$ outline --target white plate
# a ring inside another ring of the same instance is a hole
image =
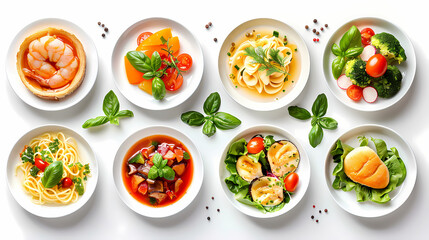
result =
[[[287,105],[297,98],[304,88],[308,80],[310,68],[310,56],[305,42],[297,31],[287,24],[277,20],[265,18],[258,19],[254,19],[243,23],[231,31],[231,32],[224,41],[220,50],[218,58],[218,67],[220,78],[225,89],[232,98],[238,103],[247,108],[259,111],[269,111],[281,108]],[[242,39],[246,32],[249,32],[253,30],[261,31],[271,31],[276,30],[282,35],[286,35],[289,42],[296,45],[297,45],[298,52],[292,52],[295,54],[294,59],[300,61],[301,68],[299,78],[295,80],[296,82],[294,87],[288,92],[276,94],[271,98],[258,96],[257,94],[250,93],[248,89],[244,89],[240,87],[236,88],[229,77],[228,54],[232,42],[235,42]]]
[[[152,126],[137,131],[128,137],[121,145],[117,151],[113,164],[113,178],[118,194],[124,203],[135,212],[147,217],[158,218],[167,217],[176,214],[188,206],[194,199],[197,195],[201,187],[203,181],[204,169],[201,155],[196,146],[186,135],[172,128],[164,126]],[[122,164],[127,151],[137,142],[141,139],[152,135],[165,135],[173,137],[183,143],[189,150],[193,159],[194,169],[192,182],[184,196],[176,202],[168,206],[156,208],[145,205],[141,203],[132,196],[130,194],[124,185],[122,177]]]
[[[386,215],[392,212],[401,206],[406,200],[411,193],[415,184],[417,173],[417,169],[415,157],[411,148],[403,138],[397,133],[391,129],[380,125],[362,125],[349,130],[340,136],[339,139],[344,143],[353,147],[358,147],[360,144],[357,138],[359,136],[365,136],[368,138],[372,137],[384,140],[386,143],[389,150],[392,147],[396,147],[406,167],[407,175],[403,183],[388,195],[392,198],[388,203],[382,204],[375,203],[371,201],[361,202],[357,202],[355,191],[345,192],[342,190],[336,190],[331,186],[335,178],[332,174],[333,170],[337,164],[333,162],[333,157],[330,153],[336,144],[336,140],[332,145],[327,154],[325,162],[325,177],[327,186],[334,200],[346,211],[357,216],[364,217],[377,217]],[[370,147],[375,149],[371,140],[369,138]]]
[[[270,218],[279,216],[289,211],[297,205],[304,196],[309,184],[310,178],[310,162],[305,150],[295,137],[284,129],[270,125],[258,125],[246,129],[239,133],[226,145],[222,154],[219,159],[219,181],[225,195],[235,208],[247,215],[258,218]],[[296,172],[299,176],[299,182],[297,188],[291,198],[290,202],[284,205],[284,206],[281,210],[271,213],[264,213],[252,206],[243,204],[235,200],[235,194],[230,191],[226,185],[225,180],[230,174],[226,167],[224,161],[230,146],[234,142],[244,137],[248,141],[257,134],[260,134],[264,136],[273,135],[275,140],[288,140],[295,144],[295,145],[299,151],[301,158]]]
[[[349,22],[340,27],[330,38],[325,47],[323,58],[323,69],[326,83],[331,91],[339,101],[347,106],[357,110],[370,112],[382,110],[391,106],[403,98],[409,89],[414,79],[416,68],[416,59],[414,49],[412,43],[405,33],[395,25],[385,20],[371,17],[365,17],[356,19]],[[404,49],[407,57],[406,61],[400,64],[395,64],[399,69],[403,76],[401,89],[396,95],[388,99],[379,98],[373,103],[366,103],[363,99],[357,102],[353,101],[347,96],[346,91],[339,88],[337,82],[333,76],[331,65],[335,57],[331,50],[332,45],[339,42],[344,33],[354,24],[359,30],[361,30],[366,27],[372,28],[376,34],[382,32],[387,32],[392,34],[397,38]]]
[[[52,18],[48,18],[46,19],[41,19],[28,25],[21,30],[12,41],[7,54],[6,61],[6,71],[9,82],[14,91],[24,102],[33,107],[41,110],[50,111],[56,111],[68,108],[80,102],[90,91],[95,83],[98,71],[98,58],[96,48],[91,38],[79,27],[73,23],[62,19]],[[84,48],[86,56],[86,70],[84,78],[81,85],[71,94],[59,101],[42,99],[38,97],[28,90],[22,82],[18,74],[16,66],[17,61],[16,56],[20,46],[26,37],[40,30],[47,28],[48,27],[53,27],[63,29],[75,35],[81,42]]]
[[[204,67],[204,62],[202,50],[200,44],[197,39],[189,30],[179,23],[169,19],[163,18],[148,18],[135,23],[124,31],[117,41],[112,54],[112,68],[115,84],[123,95],[132,103],[142,108],[152,110],[163,110],[172,108],[184,102],[194,93],[201,81]],[[153,33],[168,27],[171,28],[173,36],[178,36],[180,43],[180,49],[179,53],[188,53],[193,58],[193,64],[191,68],[188,72],[183,74],[184,78],[183,84],[181,88],[174,92],[168,92],[162,101],[154,99],[154,97],[139,89],[137,85],[133,85],[128,82],[124,65],[124,57],[128,51],[134,51],[137,47],[137,38],[140,33],[148,31]]]
[[[84,205],[91,197],[96,187],[98,179],[98,164],[94,153],[91,147],[83,137],[74,131],[66,127],[58,125],[44,125],[31,130],[25,134],[16,142],[9,155],[6,170],[6,174],[8,186],[11,193],[17,202],[27,211],[35,215],[46,218],[55,218],[68,215],[76,211]],[[91,174],[86,184],[85,193],[79,197],[78,201],[67,205],[53,204],[38,205],[33,203],[30,196],[24,190],[20,179],[15,174],[16,167],[21,161],[19,154],[21,153],[24,146],[29,144],[30,140],[46,132],[56,132],[61,131],[67,136],[73,137],[77,143],[79,154],[84,162],[89,163]]]

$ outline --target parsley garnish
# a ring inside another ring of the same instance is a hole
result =
[[[52,152],[50,153],[56,153],[58,151],[59,147],[59,140],[57,138],[52,142],[50,143],[48,147],[50,148],[48,149]]]
[[[269,58],[267,57],[266,52],[261,46],[259,46],[255,48],[253,47],[247,47],[245,50],[245,55],[246,55],[253,58],[253,63],[258,63],[262,65],[263,66],[259,67],[259,71],[262,71],[267,70],[267,76],[268,76],[276,72],[278,72],[284,74],[289,74],[283,69],[284,67],[285,59],[280,56],[279,54],[279,50],[274,49],[270,49],[268,52]]]

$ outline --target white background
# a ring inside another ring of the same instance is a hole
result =
[[[1,133],[0,144],[2,156],[0,176],[0,230],[2,239],[49,239],[96,238],[117,239],[121,237],[161,239],[177,238],[200,239],[218,239],[222,236],[229,239],[244,237],[251,239],[272,238],[333,238],[360,239],[380,237],[386,239],[425,238],[429,221],[429,192],[426,185],[429,181],[427,157],[429,82],[425,73],[429,65],[427,6],[423,6],[424,1],[355,1],[348,3],[340,1],[208,1],[93,1],[3,1],[0,10],[0,63],[1,73],[0,97],[2,116],[0,120]],[[310,123],[289,118],[286,108],[267,113],[256,112],[243,108],[232,100],[224,90],[218,75],[217,64],[218,52],[223,40],[234,27],[245,21],[260,17],[269,17],[283,21],[295,28],[304,38],[309,48],[311,59],[311,73],[306,88],[293,104],[309,108],[317,95],[322,92],[327,94],[329,106],[327,115],[339,120],[339,128],[334,131],[326,131],[323,141],[315,150],[309,145],[307,135],[310,129]],[[366,16],[380,17],[392,22],[404,30],[414,45],[417,58],[417,73],[413,84],[407,95],[393,107],[377,113],[364,113],[350,109],[341,103],[332,95],[324,82],[322,70],[322,53],[326,42],[334,30],[349,20]],[[93,197],[81,210],[70,216],[58,219],[43,219],[32,215],[20,207],[10,194],[5,181],[5,169],[7,157],[15,141],[27,131],[37,126],[50,123],[63,124],[85,136],[95,150],[99,163],[99,182]],[[393,213],[384,217],[373,219],[360,218],[349,214],[336,205],[326,187],[323,168],[326,152],[339,135],[352,127],[366,123],[376,123],[391,127],[402,135],[412,147],[417,158],[418,174],[414,190],[403,206]],[[149,17],[166,17],[180,22],[198,37],[203,49],[205,65],[203,79],[195,94],[187,101],[174,109],[163,111],[149,111],[138,108],[126,100],[114,85],[110,67],[111,55],[116,40],[126,28],[137,21]],[[307,192],[300,204],[287,214],[273,219],[254,219],[239,212],[225,199],[218,181],[218,157],[228,141],[240,131],[251,125],[267,123],[282,127],[294,134],[307,150],[311,164],[311,181]],[[74,22],[92,37],[99,53],[99,72],[94,88],[84,100],[70,109],[57,112],[44,112],[28,106],[14,93],[7,80],[4,68],[7,49],[14,36],[26,25],[39,18],[58,17]],[[199,147],[205,164],[205,178],[200,193],[189,207],[173,217],[162,219],[149,219],[135,213],[122,202],[116,192],[111,174],[113,157],[120,143],[133,132],[144,127],[159,124],[176,127],[184,130]],[[190,110],[202,110],[203,101],[212,91],[218,91],[222,98],[221,110],[235,114],[244,122],[239,128],[227,131],[219,131],[209,139],[201,133],[201,128],[192,128],[183,124],[179,118],[181,113]],[[102,114],[102,99],[111,88],[116,92],[121,103],[121,109],[131,109],[136,117],[122,120],[120,126],[107,125],[96,129],[85,130],[80,127],[86,119]],[[312,43],[314,35],[304,29],[305,24],[311,25],[315,17],[322,23],[329,23],[329,28],[321,35],[319,44]],[[102,39],[98,21],[104,22],[109,29],[106,39]],[[329,209],[329,214],[318,214],[317,209]],[[214,26],[208,31],[204,27],[210,20]],[[311,214],[321,221],[317,224],[310,219]],[[214,36],[218,38],[217,44],[213,40]],[[210,223],[206,219],[207,215],[211,217]]]

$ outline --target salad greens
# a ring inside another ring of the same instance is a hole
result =
[[[211,93],[205,101],[203,107],[204,113],[208,115],[206,116],[196,111],[190,111],[186,112],[181,115],[181,120],[185,123],[191,126],[200,126],[204,124],[203,129],[202,128],[203,133],[209,137],[213,136],[215,133],[217,128],[223,130],[227,130],[235,128],[241,124],[240,120],[234,116],[228,113],[222,112],[218,112],[221,104],[221,99],[219,93],[215,92]]]
[[[267,160],[265,152],[261,151],[256,154],[249,154],[247,148],[247,141],[243,138],[232,143],[229,148],[227,155],[224,161],[226,165],[226,169],[230,172],[231,175],[225,179],[225,183],[230,191],[235,194],[235,199],[240,202],[244,204],[256,207],[259,210],[264,213],[277,211],[283,208],[285,204],[289,202],[291,193],[284,190],[284,198],[283,202],[278,205],[270,207],[264,206],[260,203],[253,201],[249,191],[250,183],[246,181],[238,174],[236,166],[237,161],[240,156],[246,155],[253,160],[261,163],[263,172],[268,172],[270,169],[269,164]],[[275,142],[272,135],[268,135],[264,137],[264,144],[266,150]],[[283,178],[279,180],[283,183]]]
[[[110,121],[111,124],[119,125],[119,118],[126,117],[133,117],[134,115],[132,111],[128,110],[123,110],[119,111],[120,106],[119,101],[117,97],[113,91],[111,89],[106,95],[103,102],[103,111],[105,114],[105,116],[99,116],[95,118],[88,119],[81,127],[86,128],[98,126],[102,125]]]
[[[405,165],[395,147],[388,149],[386,143],[381,139],[377,139],[371,138],[371,140],[375,146],[377,154],[387,167],[389,171],[390,182],[386,188],[382,189],[374,189],[355,182],[348,178],[344,171],[343,162],[348,153],[353,150],[353,147],[343,143],[339,139],[337,142],[335,148],[330,152],[333,157],[333,161],[337,164],[333,171],[335,178],[334,182],[332,184],[333,188],[339,190],[348,191],[355,190],[356,196],[358,202],[371,201],[381,204],[386,203],[390,201],[389,193],[391,192],[401,185],[405,179],[407,174]],[[369,142],[365,136],[358,137],[361,146],[367,146]]]
[[[328,105],[326,95],[323,93],[318,95],[312,106],[312,111],[313,115],[310,114],[310,112],[303,108],[296,106],[290,106],[288,109],[289,115],[295,118],[302,120],[306,120],[311,118],[311,122],[312,128],[309,134],[309,139],[310,145],[314,148],[322,142],[323,136],[323,128],[331,130],[336,129],[339,123],[334,119],[329,117],[324,117],[327,111]]]

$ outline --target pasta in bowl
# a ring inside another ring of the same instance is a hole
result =
[[[310,62],[309,53],[304,41],[296,31],[285,23],[272,19],[264,19],[251,20],[240,25],[233,30],[225,39],[219,53],[218,62],[219,73],[222,82],[225,89],[232,98],[240,104],[247,108],[259,111],[268,111],[277,109],[286,106],[296,98],[301,93],[305,86],[309,76]]]

